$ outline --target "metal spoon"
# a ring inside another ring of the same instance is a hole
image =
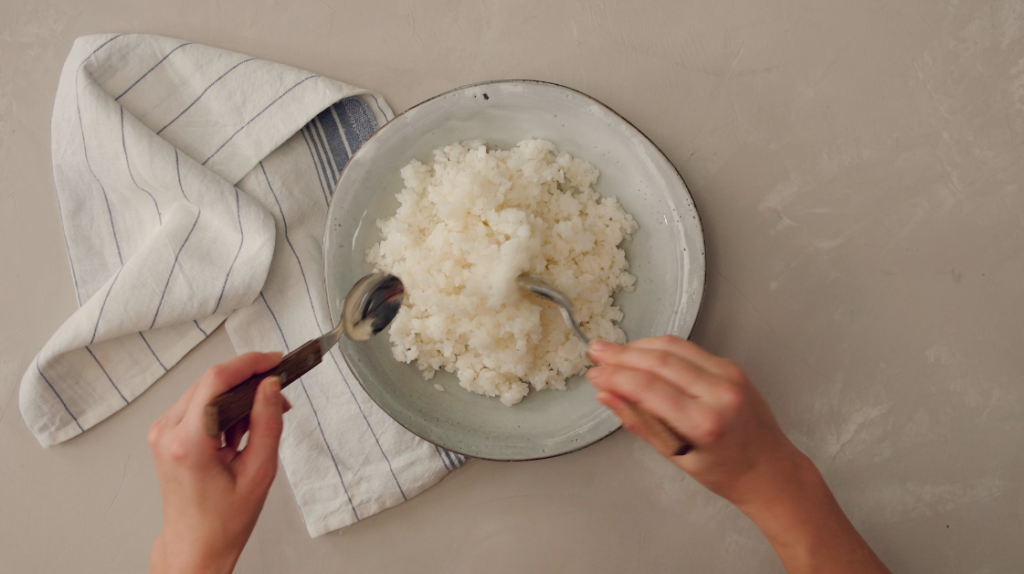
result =
[[[338,342],[343,334],[354,341],[365,341],[385,329],[395,317],[401,306],[404,296],[404,286],[400,279],[391,274],[373,273],[358,280],[344,299],[341,319],[337,327],[319,338],[310,341],[285,356],[277,367],[253,376],[215,399],[205,407],[205,429],[208,435],[217,436],[249,415],[259,383],[267,377],[278,376],[282,389],[320,363],[322,359]],[[530,275],[523,275],[517,278],[518,285],[527,291],[550,301],[558,306],[566,322],[585,345],[589,345],[589,339],[581,330],[573,314],[571,299],[548,282]],[[690,449],[690,445],[662,422],[637,406],[627,403],[627,416],[635,417],[655,433],[655,447],[664,454],[671,456],[686,454]]]
[[[400,309],[404,296],[404,286],[401,280],[393,275],[382,273],[372,273],[358,280],[345,298],[342,309],[341,325],[331,332],[333,339],[328,348],[333,347],[340,338],[339,329],[343,329],[346,336],[355,341],[365,341],[384,330],[394,318]]]
[[[383,273],[373,273],[358,280],[347,295],[343,304],[341,320],[336,328],[320,337],[310,341],[283,357],[279,365],[268,371],[257,374],[219,396],[206,406],[204,411],[206,433],[211,436],[217,436],[249,415],[259,383],[267,377],[278,376],[282,389],[320,363],[322,359],[338,342],[343,334],[354,341],[366,341],[387,327],[400,309],[404,294],[404,286],[396,276]]]
[[[520,288],[537,295],[554,303],[559,308],[565,321],[584,344],[589,346],[589,339],[579,326],[573,314],[573,304],[571,299],[548,282],[534,276],[525,274],[517,277],[517,283]]]
[[[624,418],[631,417],[648,428],[653,434],[652,440],[656,449],[666,456],[682,456],[692,449],[691,445],[663,422],[652,415],[637,405],[624,401],[626,413]],[[565,321],[582,342],[589,347],[589,339],[581,329],[574,316],[572,300],[565,294],[549,283],[537,277],[524,274],[517,278],[518,287],[552,302],[559,307]]]

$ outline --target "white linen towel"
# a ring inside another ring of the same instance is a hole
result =
[[[322,235],[333,186],[350,155],[393,113],[379,96],[305,71],[198,44],[149,35],[118,34],[83,37],[75,42],[60,79],[52,122],[53,172],[79,308],[57,331],[26,370],[19,393],[23,417],[42,445],[48,446],[78,435],[130,403],[223,321],[237,351],[290,350],[331,327],[322,277]],[[320,365],[284,391],[294,407],[287,420],[279,454],[310,534],[316,537],[402,502],[431,486],[466,459],[418,439],[392,420],[363,392],[336,349]]]

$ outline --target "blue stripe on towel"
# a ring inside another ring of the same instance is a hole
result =
[[[59,193],[54,193],[57,200],[59,216],[62,228],[62,232],[70,264],[76,295],[77,302],[80,308],[82,304],[80,289],[78,281],[76,268],[68,240],[66,228],[64,221],[64,212],[61,203]],[[54,167],[52,157],[49,165],[51,165],[51,173],[54,173]]]
[[[325,333],[318,318],[309,286],[301,260],[291,240],[283,208],[273,187],[262,161],[259,165],[266,181],[268,188],[276,202],[282,219],[282,223],[285,239],[296,260],[307,291],[307,295],[315,321],[321,334]],[[403,499],[408,500],[393,469],[390,459],[380,443],[379,439],[361,405],[356,397],[335,356],[332,351],[330,355],[349,392],[352,399],[358,409],[386,462]]]
[[[441,451],[440,447],[434,444],[435,448],[435,449],[439,456],[446,469],[449,473],[452,469],[449,465]]]
[[[305,143],[315,170],[320,187],[326,204],[329,206],[329,199],[327,191],[327,187],[324,182],[326,178],[321,171],[316,159],[310,140],[306,133],[306,129],[302,128],[300,133]]]
[[[92,167],[88,152],[88,147],[86,142],[83,118],[81,110],[79,80],[82,69],[88,60],[103,48],[118,38],[124,36],[124,34],[118,34],[103,43],[86,57],[79,66],[75,76],[76,104],[78,118],[82,139],[83,152],[85,161],[90,172],[96,182],[99,186],[107,209],[111,229],[120,264],[123,265],[123,259],[108,196],[105,187],[99,179]]]
[[[156,132],[157,136],[165,130],[193,107],[210,89],[231,72],[240,66],[248,62],[255,60],[255,58],[249,58],[235,64],[213,81],[187,106],[178,114],[160,129]]]
[[[172,277],[181,253],[188,242],[193,232],[196,227],[203,211],[199,210],[193,224],[178,250],[177,251],[162,292],[151,324],[150,329],[154,328],[156,322]]]
[[[157,213],[159,222],[162,226],[162,215],[158,204],[153,194],[148,190],[142,187],[135,178],[131,168],[127,150],[125,131],[124,110],[121,106],[120,113],[121,137],[127,169],[131,179],[137,188],[143,191],[149,196],[153,203]]]
[[[90,344],[94,343],[96,339],[99,324],[104,312],[107,301],[114,286],[123,268],[124,267],[118,269],[105,296],[98,313],[92,337],[90,341]]]
[[[316,123],[321,129],[325,143],[329,151],[335,173],[335,182],[339,178],[342,171],[349,159],[349,155],[344,137],[336,120],[328,107],[326,111],[317,118]]]
[[[445,454],[448,458],[451,463],[453,468],[458,468],[460,465],[452,452],[446,449],[442,449]]]
[[[353,502],[344,480],[338,464],[337,459],[328,441],[319,418],[318,414],[301,376],[298,381],[306,397],[312,411],[322,438],[330,456],[340,482],[356,520],[359,521],[360,517]],[[260,296],[277,327],[285,347],[285,351],[290,351],[290,346],[288,343],[282,328],[276,316],[262,291],[261,290]]]
[[[192,42],[186,42],[181,44],[173,49],[156,63],[119,95],[113,99],[117,101],[133,88],[166,60],[175,52],[179,49],[188,45],[192,44]]]
[[[320,131],[314,126],[318,123],[327,127],[330,133],[337,133],[340,139],[342,131],[353,154],[378,128],[376,117],[368,104],[357,96],[342,100],[320,114],[306,126],[310,131],[311,140],[319,156],[318,136]],[[435,447],[439,456],[446,469],[450,471],[460,467],[468,459],[439,447]],[[350,159],[342,141],[336,141],[334,145],[324,146],[324,149],[330,149],[333,155],[333,162],[340,172]],[[341,129],[337,130],[339,121]],[[330,191],[333,195],[333,184]],[[343,374],[343,379],[348,383]]]
[[[239,133],[289,93],[307,81],[319,76],[313,74],[301,80],[286,90],[278,96],[257,113],[244,124],[240,127],[230,136],[211,154],[202,163],[204,166],[226,146]]]
[[[110,383],[117,392],[118,394],[127,405],[129,402],[114,382],[105,368],[90,348],[87,345],[85,348],[89,354],[100,368]]]
[[[236,210],[238,221],[240,237],[240,242],[235,255],[227,271],[215,308],[211,314],[215,314],[219,308],[223,298],[229,278],[242,250],[244,243],[244,232],[240,212],[240,196],[238,188],[235,188],[236,204]]]
[[[337,163],[337,159],[333,157],[326,139],[326,135],[322,123],[318,119],[314,118],[308,125],[310,133],[313,135],[314,143],[323,155],[327,173],[329,172],[332,188],[336,183],[340,173],[340,168]]]
[[[377,130],[376,120],[371,109],[362,99],[352,97],[335,104],[334,108],[343,125],[348,140],[353,153]]]
[[[64,407],[65,410],[74,421],[80,430],[80,431],[85,432],[78,420],[71,411],[59,393],[58,393],[49,380],[42,372],[38,362],[38,358],[37,356],[36,364],[37,370],[39,374],[51,389]]]
[[[386,122],[391,120],[390,119],[383,109],[377,96],[371,93],[371,95],[377,108],[385,119]],[[377,125],[375,118],[374,120],[374,125]],[[372,116],[372,110],[371,113]]]
[[[141,331],[138,333],[155,359],[159,365],[163,368],[164,372],[168,372],[168,369],[163,363]]]
[[[307,134],[314,151],[317,159],[321,166],[323,175],[328,187],[333,187],[335,183],[336,177],[331,160],[327,154],[326,147],[323,143],[319,130],[316,126],[315,120],[309,122],[305,128]]]

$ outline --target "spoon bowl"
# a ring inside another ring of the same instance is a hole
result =
[[[633,419],[650,431],[649,438],[657,450],[666,456],[681,456],[687,454],[692,448],[690,444],[667,425],[639,406],[623,401],[621,408],[622,412],[617,413],[624,421],[628,418]],[[589,347],[589,339],[580,327],[573,314],[573,304],[571,298],[543,279],[524,274],[516,279],[520,288],[550,301],[559,307],[565,321],[583,343]]]
[[[573,303],[569,297],[549,283],[537,277],[525,274],[519,276],[516,281],[519,287],[554,303],[560,310],[565,321],[584,344],[589,345],[589,338],[581,329],[573,314]]]
[[[376,272],[362,277],[350,290],[344,301],[341,322],[335,330],[341,329],[351,339],[357,341],[366,341],[386,328],[398,313],[404,298],[404,285],[400,279],[390,274]]]
[[[404,286],[400,279],[392,275],[378,272],[367,275],[358,280],[345,297],[342,319],[333,330],[316,339],[309,341],[282,358],[281,362],[271,370],[256,374],[216,398],[204,407],[205,429],[209,436],[218,436],[231,427],[245,420],[251,412],[256,391],[261,381],[269,377],[278,377],[282,389],[320,363],[322,359],[339,341],[344,334],[353,341],[366,341],[387,327],[400,309],[404,296]]]

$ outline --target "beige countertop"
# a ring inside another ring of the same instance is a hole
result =
[[[0,8],[0,308],[0,574],[142,572],[161,519],[159,495],[145,436],[147,427],[206,367],[233,354],[221,328],[130,406],[76,439],[42,450],[20,419],[17,386],[36,352],[76,306],[50,172],[49,123],[58,76],[74,37],[101,32],[138,32],[173,36],[274,60],[380,92],[397,112],[454,86],[497,78],[534,78],[570,85],[607,103],[647,133],[679,168],[694,196],[705,225],[709,271],[704,308],[692,338],[745,366],[796,443],[817,462],[855,524],[894,572],[1020,572],[1024,565],[1024,288],[1024,3],[1019,1],[879,0],[840,3],[805,0],[646,1],[250,1],[4,0]],[[635,438],[622,432],[582,452],[540,462],[509,464],[474,461],[411,501],[336,533],[309,539],[283,475],[279,476],[237,572],[488,572],[781,572],[781,566],[763,537],[741,514],[668,464]]]

